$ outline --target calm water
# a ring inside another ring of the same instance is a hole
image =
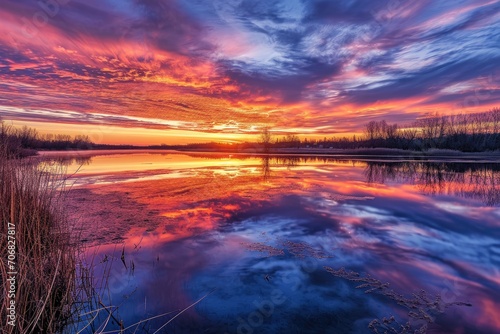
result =
[[[131,154],[98,155],[66,161],[71,178],[70,209],[93,260],[96,275],[107,272],[106,305],[120,306],[114,314],[126,327],[149,317],[175,311],[140,325],[136,332],[154,332],[179,312],[204,297],[201,301],[181,314],[158,332],[173,333],[369,333],[372,320],[379,319],[381,324],[372,323],[378,331],[408,323],[413,330],[428,327],[427,333],[500,333],[500,163],[447,162],[361,161],[352,160],[288,158],[138,152]],[[109,322],[106,331],[118,330],[117,324]],[[340,268],[360,274],[344,273]],[[395,319],[384,323],[383,317]]]

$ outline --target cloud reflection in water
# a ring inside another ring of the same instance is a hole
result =
[[[247,325],[257,333],[369,332],[367,325],[373,318],[393,315],[405,322],[405,313],[395,303],[380,296],[364,294],[347,281],[329,275],[322,267],[345,268],[370,275],[383,282],[389,282],[396,291],[407,294],[423,289],[448,301],[463,301],[473,304],[470,308],[455,307],[438,316],[430,328],[435,331],[489,333],[500,330],[494,311],[500,308],[500,231],[497,201],[500,168],[496,165],[452,164],[420,162],[404,163],[349,161],[322,159],[295,159],[290,162],[283,158],[225,158],[223,166],[221,160],[170,154],[161,158],[153,154],[134,156],[143,160],[147,157],[153,162],[146,172],[137,167],[127,171],[92,170],[92,164],[99,165],[99,156],[94,156],[83,177],[113,178],[113,182],[84,187],[80,196],[90,196],[96,199],[86,210],[96,210],[112,197],[116,202],[104,209],[115,214],[107,223],[111,227],[105,239],[89,241],[99,246],[100,255],[113,253],[113,232],[123,238],[127,255],[136,267],[134,274],[128,277],[124,289],[112,296],[114,302],[121,299],[126,290],[135,291],[119,309],[120,316],[131,323],[152,315],[185,307],[212,289],[216,291],[168,327],[173,332],[196,332],[201,326],[211,333],[236,333]],[[277,291],[286,302],[276,304],[271,315],[265,316],[257,327],[249,323],[249,316]],[[142,212],[153,212],[149,221],[127,223],[119,217],[124,202]],[[305,245],[332,257],[296,256],[288,248],[292,243]],[[267,254],[244,246],[258,243],[283,250],[283,254]],[[161,163],[155,171],[156,160],[169,157],[173,164]],[[76,200],[72,205],[77,213],[85,209]],[[169,178],[148,179],[156,174],[175,175]],[[113,263],[113,270],[118,271],[121,263]],[[178,165],[178,160],[194,162]],[[162,320],[150,324],[159,327]]]

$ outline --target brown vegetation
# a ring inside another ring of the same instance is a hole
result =
[[[71,306],[74,299],[76,254],[71,242],[70,232],[60,205],[61,196],[62,172],[40,167],[29,160],[8,159],[13,153],[3,140],[0,144],[0,210],[1,226],[0,253],[5,256],[15,241],[15,258],[12,262],[0,261],[0,279],[5,292],[11,283],[6,280],[14,276],[8,272],[15,272],[15,298],[4,293],[0,297],[1,333],[53,333],[59,331],[71,317]],[[11,300],[15,300],[15,318],[13,326],[6,321]]]
[[[17,135],[12,136],[12,129],[2,123],[0,135],[0,254],[6,257],[0,260],[0,280],[3,292],[0,296],[0,333],[55,333],[68,332],[89,333],[102,332],[114,325],[120,327],[116,332],[139,332],[152,320],[174,314],[158,331],[186,311],[201,301],[205,296],[184,309],[168,312],[145,319],[125,327],[123,320],[118,318],[117,307],[106,305],[102,297],[109,292],[110,284],[109,280],[112,261],[106,261],[102,277],[94,277],[95,258],[90,256],[90,263],[85,260],[83,245],[80,236],[74,233],[75,223],[70,224],[65,211],[66,195],[65,185],[67,181],[63,163],[47,164],[39,159],[27,158],[21,159],[16,142]],[[125,253],[121,258],[125,262]],[[132,272],[135,267],[132,261]],[[12,309],[12,300],[15,305]]]

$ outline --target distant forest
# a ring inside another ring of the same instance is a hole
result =
[[[139,147],[131,145],[106,145],[93,143],[87,135],[77,135],[73,136],[62,134],[52,135],[54,134],[40,134],[36,129],[25,126],[17,128],[0,121],[0,147],[1,153],[5,153],[11,157],[23,157],[33,155],[40,150],[53,150],[62,151],[69,150],[114,149],[131,149]]]
[[[368,123],[365,127],[364,139],[347,141],[358,147],[377,147],[419,150],[426,150],[431,148],[456,150],[466,152],[476,152],[500,149],[500,108],[495,108],[487,112],[446,116],[435,115],[418,120],[408,126],[401,127],[397,124],[389,124],[384,121],[377,122],[373,121]]]
[[[0,147],[3,153],[5,153],[11,157],[22,157],[36,154],[36,150],[79,150],[92,149],[94,145],[90,140],[88,136],[82,135],[72,136],[60,134],[56,135],[48,134],[45,135],[39,134],[37,130],[26,126],[19,128],[15,128],[2,122],[0,123]]]
[[[489,111],[480,113],[443,116],[436,114],[418,120],[408,125],[391,124],[385,121],[372,121],[366,124],[362,135],[349,137],[335,138],[326,138],[317,140],[307,139],[300,139],[295,133],[280,137],[272,135],[272,129],[266,128],[262,131],[259,141],[255,143],[249,142],[228,144],[224,143],[205,143],[182,145],[167,145],[167,144],[148,146],[118,145],[93,144],[87,135],[78,135],[73,137],[66,135],[39,134],[36,130],[25,126],[18,129],[1,122],[0,127],[0,145],[13,156],[23,156],[35,154],[37,150],[77,150],[100,149],[127,149],[138,148],[161,149],[196,150],[237,152],[259,151],[270,152],[277,152],[281,149],[351,149],[384,148],[418,151],[424,151],[430,149],[446,149],[467,152],[478,152],[500,150],[500,108],[495,108]]]

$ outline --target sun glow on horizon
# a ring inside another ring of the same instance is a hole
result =
[[[344,2],[326,3],[315,1],[293,5],[282,0],[275,5],[257,1],[252,8],[229,1],[224,7],[189,0],[182,3],[158,1],[140,5],[127,1],[118,11],[111,3],[77,0],[62,3],[48,15],[39,3],[7,0],[0,10],[0,118],[22,124],[34,124],[44,132],[96,135],[96,143],[130,144],[189,143],[203,141],[252,141],[262,127],[270,126],[276,134],[293,133],[305,138],[342,137],[361,133],[365,124],[373,120],[406,125],[431,112],[443,114],[482,112],[497,106],[500,99],[500,71],[496,65],[500,62],[494,37],[500,29],[496,14],[500,9],[498,3],[479,0],[467,5],[446,0],[440,5],[399,4],[390,8],[390,16],[381,22],[377,18],[386,14],[388,9],[376,2],[358,6],[346,6]],[[32,18],[44,16],[48,19],[36,21]],[[95,130],[104,125],[107,131]]]

